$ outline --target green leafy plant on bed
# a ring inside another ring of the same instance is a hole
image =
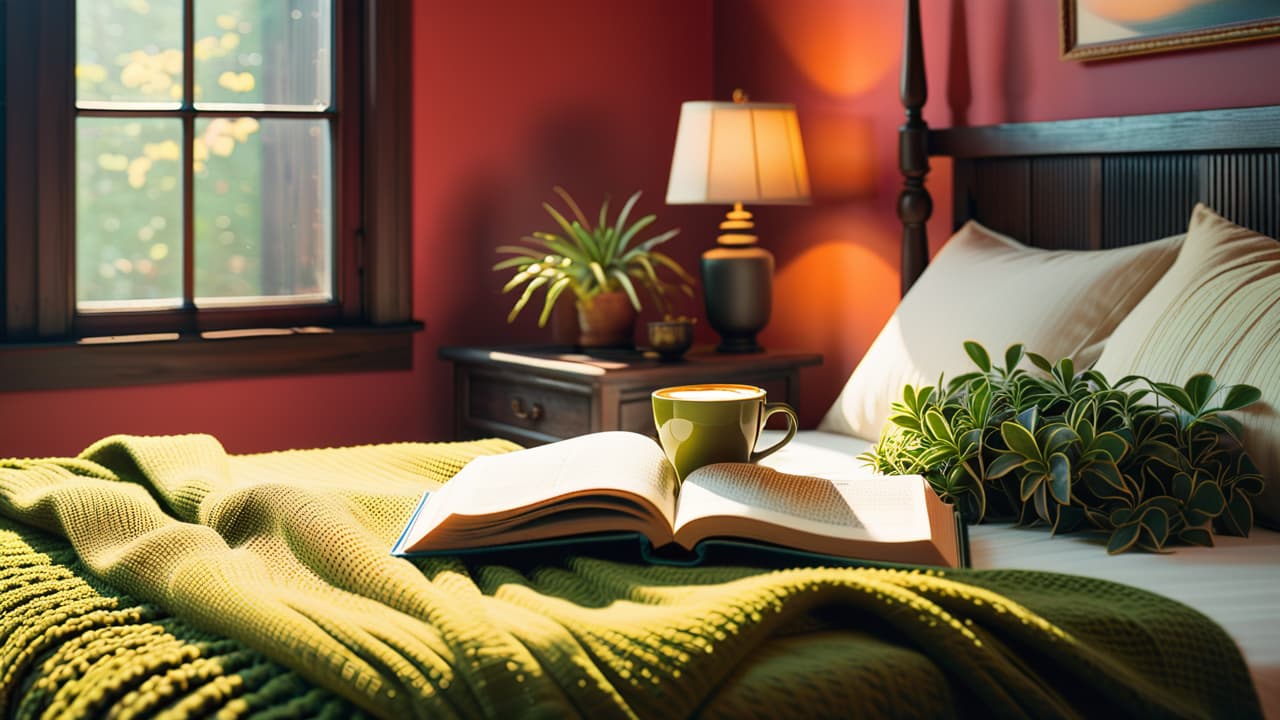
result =
[[[1020,525],[1046,523],[1054,533],[1091,528],[1108,534],[1107,551],[1114,554],[1136,547],[1160,553],[1171,542],[1212,546],[1214,532],[1245,537],[1253,526],[1252,497],[1261,492],[1264,480],[1241,444],[1240,422],[1226,413],[1258,401],[1261,391],[1249,385],[1219,386],[1208,374],[1197,374],[1181,386],[1128,375],[1113,384],[1092,368],[1077,374],[1070,358],[1054,363],[1015,344],[1006,350],[1003,367],[995,366],[983,346],[967,341],[964,348],[978,370],[932,386],[905,386],[902,400],[893,404],[888,426],[875,446],[861,457],[882,473],[923,475],[940,497],[957,505],[970,523],[996,517],[1015,518]],[[1043,375],[1018,368],[1025,355]]]

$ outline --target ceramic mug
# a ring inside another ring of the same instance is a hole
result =
[[[698,467],[719,462],[756,462],[781,448],[795,436],[799,424],[795,410],[783,402],[766,402],[766,391],[757,386],[719,383],[675,386],[654,390],[651,396],[655,423],[660,444],[681,480]],[[768,418],[777,413],[784,413],[788,419],[787,433],[782,440],[763,450],[756,450],[756,444]]]

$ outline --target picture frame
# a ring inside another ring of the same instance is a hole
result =
[[[1161,3],[1151,3],[1140,0],[1060,0],[1061,59],[1083,61],[1115,58],[1260,39],[1280,36],[1280,6],[1268,0],[1171,0]]]

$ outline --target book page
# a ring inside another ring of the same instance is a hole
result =
[[[677,479],[656,441],[636,433],[614,431],[591,434],[529,449],[473,459],[456,476],[428,496],[413,519],[400,544],[412,551],[421,539],[447,522],[459,526],[459,531],[500,530],[504,526],[551,518],[558,512],[580,520],[588,509],[630,511],[639,515],[643,504],[616,502],[616,495],[631,494],[647,500],[660,515],[664,528],[673,523]]]
[[[681,487],[676,518],[676,540],[687,548],[709,536],[736,537],[765,541],[811,551],[854,557],[902,560],[901,552],[876,549],[876,544],[938,543],[955,545],[952,538],[933,536],[948,531],[945,527],[932,528],[929,508],[932,494],[920,476],[887,477],[843,471],[824,476],[791,475],[758,465],[736,463],[707,466],[690,474]],[[913,562],[934,562],[933,551]]]

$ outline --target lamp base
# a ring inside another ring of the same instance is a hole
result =
[[[743,354],[763,352],[764,348],[757,343],[754,334],[748,337],[722,337],[722,342],[717,346],[716,351],[721,353],[734,354]]]
[[[734,247],[719,246],[706,251],[702,256],[701,265],[707,321],[722,338],[717,350],[726,353],[747,353],[764,351],[756,341],[756,335],[768,322],[771,312],[771,283],[775,260],[768,250],[755,245]]]

